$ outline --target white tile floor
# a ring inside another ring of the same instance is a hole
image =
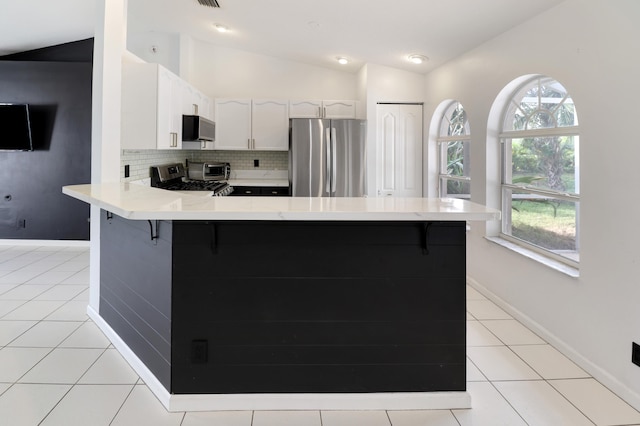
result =
[[[468,287],[467,377],[473,408],[466,410],[393,411],[257,411],[168,413],[86,314],[88,298],[88,249],[75,247],[45,247],[0,245],[0,425],[83,425],[284,426],[493,426],[640,425],[640,414],[564,356],[475,290]]]

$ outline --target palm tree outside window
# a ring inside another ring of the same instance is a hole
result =
[[[437,137],[439,164],[439,197],[470,198],[470,154],[469,149],[470,133],[467,115],[461,103],[453,101],[446,109],[441,120],[438,139]]]
[[[567,90],[557,81],[548,77],[536,76],[519,87],[504,110],[502,131],[500,137],[502,148],[502,205],[503,211],[502,236],[512,241],[573,266],[577,267],[579,262],[579,132],[576,108]]]

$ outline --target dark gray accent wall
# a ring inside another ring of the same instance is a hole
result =
[[[65,185],[89,183],[91,171],[91,107],[92,64],[88,62],[61,62],[0,60],[0,103],[27,103],[31,107],[34,152],[14,152],[0,151],[0,239],[89,240],[89,205],[62,194],[61,189]]]
[[[94,39],[89,37],[89,39],[81,40],[53,46],[2,56],[0,56],[0,60],[25,61],[43,61],[66,62],[81,62],[92,63]]]

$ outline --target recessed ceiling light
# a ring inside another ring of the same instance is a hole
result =
[[[338,62],[339,63],[342,65],[346,65],[349,62],[347,58],[343,57],[338,57],[336,58]]]
[[[220,24],[215,24],[215,27],[218,32],[224,33],[229,31],[229,29],[227,26]]]
[[[407,57],[407,59],[411,62],[415,64],[421,64],[429,60],[426,56],[421,55],[417,54],[412,54]]]

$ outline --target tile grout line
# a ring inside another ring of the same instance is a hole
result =
[[[134,390],[136,386],[135,382],[131,388],[129,392],[122,402],[120,406],[109,422],[110,426],[114,421],[118,415],[120,413],[126,402],[130,397]]]
[[[572,406],[590,422],[595,425],[596,423],[563,394],[550,384],[548,379],[547,379],[515,351],[513,350],[512,346],[521,346],[519,345],[508,345],[480,321],[479,321],[481,325],[487,329],[490,333],[503,342],[505,347],[533,371],[539,375],[540,379],[514,380],[497,380],[494,382],[521,381],[543,381]],[[522,418],[522,415],[500,391],[495,385],[493,380],[489,380],[490,383],[515,412]],[[556,350],[557,349],[536,334],[536,336],[542,340],[548,346]],[[580,378],[583,379],[591,379],[595,380],[590,374],[588,378]],[[513,318],[518,324],[522,324],[517,319]],[[524,418],[523,421],[528,424]],[[483,375],[482,371],[478,368]]]

